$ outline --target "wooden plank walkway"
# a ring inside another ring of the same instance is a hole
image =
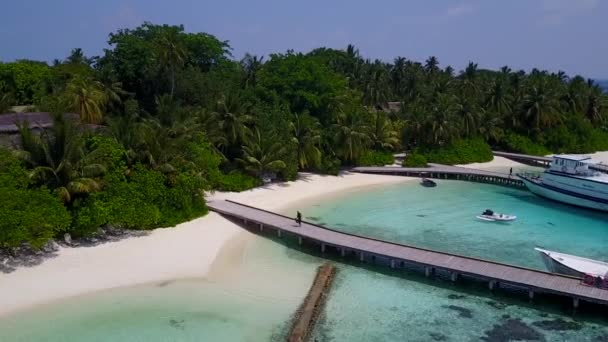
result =
[[[367,260],[373,256],[389,259],[391,268],[401,262],[424,267],[427,276],[434,273],[435,269],[450,272],[452,280],[456,280],[460,274],[489,282],[489,286],[491,290],[500,284],[505,284],[528,290],[531,299],[535,293],[548,293],[572,298],[574,308],[578,307],[579,299],[608,306],[608,291],[583,285],[580,279],[522,267],[415,247],[342,232],[304,221],[299,227],[293,218],[227,200],[218,200],[207,203],[211,210],[226,216],[241,220],[246,224],[255,224],[258,229],[270,228],[275,229],[279,237],[285,232],[297,236],[300,243],[305,240],[320,244],[321,252],[325,252],[327,246],[338,248],[343,256],[348,252],[355,252],[361,260]]]
[[[429,164],[429,167],[421,167],[417,168],[407,167],[356,167],[350,170],[353,172],[386,175],[393,175],[417,177],[463,180],[509,186],[519,188],[525,188],[525,184],[521,180],[514,176],[509,176],[509,174],[469,168],[452,166],[439,164]]]
[[[508,159],[517,160],[524,160],[545,163],[550,163],[553,159],[550,157],[541,156],[537,156],[522,154],[505,152],[497,151],[493,151],[494,156],[500,156]]]

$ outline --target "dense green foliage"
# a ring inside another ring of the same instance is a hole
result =
[[[25,123],[21,127],[20,151],[5,157],[0,182],[5,194],[1,213],[0,242],[3,246],[29,242],[37,246],[56,234],[67,232],[79,236],[92,233],[104,225],[137,229],[170,226],[205,213],[204,191],[242,191],[261,184],[263,179],[294,180],[299,170],[336,174],[344,166],[393,164],[393,152],[409,150],[406,166],[422,166],[429,162],[453,164],[491,160],[490,147],[534,154],[553,152],[585,152],[608,149],[608,98],[597,85],[578,76],[570,77],[562,72],[552,73],[535,69],[528,73],[504,67],[497,71],[479,69],[474,62],[458,73],[450,66],[442,67],[434,56],[422,63],[398,57],[391,63],[363,58],[353,45],[343,50],[320,48],[307,53],[284,52],[264,57],[247,55],[240,61],[233,60],[229,44],[207,33],[188,33],[182,26],[145,24],[109,34],[109,46],[101,56],[86,57],[81,49],[73,49],[68,57],[51,63],[24,60],[0,64],[0,113],[15,105],[34,105],[38,111],[78,113],[83,124],[69,122],[56,114],[54,126],[37,135]]]
[[[471,138],[473,139],[460,140],[462,139],[456,140],[447,145],[434,149],[423,152],[427,161],[433,163],[453,165],[454,164],[464,164],[476,162],[484,162],[491,161],[493,157],[492,151],[487,143],[482,138]]]
[[[550,153],[550,151],[544,146],[534,142],[529,138],[525,136],[514,133],[510,133],[505,136],[503,140],[503,144],[508,150],[520,152],[525,154],[542,156]]]
[[[360,156],[357,164],[360,166],[379,166],[392,165],[394,162],[394,158],[393,153],[389,152],[375,151],[368,151]]]
[[[12,152],[0,147],[0,191],[2,195],[0,199],[0,247],[11,247],[18,246],[24,242],[28,242],[35,247],[39,247],[56,234],[67,229],[70,223],[70,215],[60,200],[45,188],[29,188],[29,178],[26,170]]]
[[[425,155],[416,152],[412,152],[407,155],[403,162],[403,166],[408,167],[426,167],[428,162],[425,156]]]

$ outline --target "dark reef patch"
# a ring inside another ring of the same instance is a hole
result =
[[[450,294],[449,293],[448,298],[454,300],[462,299],[467,297],[466,295],[456,294]]]
[[[535,321],[531,324],[544,330],[559,331],[578,330],[582,329],[583,325],[581,323],[573,321],[567,321],[559,318],[552,320]]]
[[[471,318],[473,317],[472,312],[471,310],[466,308],[454,305],[445,305],[441,307],[458,312],[459,316],[459,317],[466,318]]]
[[[493,342],[525,341],[545,341],[544,336],[539,332],[518,319],[509,319],[501,324],[494,325],[493,329],[486,331],[486,336],[480,338],[484,341]]]
[[[434,332],[429,334],[433,341],[445,341],[447,340],[447,336],[440,333]]]
[[[503,302],[499,302],[490,300],[485,302],[487,303],[486,304],[500,310],[505,309],[505,308],[510,305]]]
[[[169,321],[169,325],[174,328],[177,329],[184,330],[184,323],[185,321],[183,319],[179,320],[174,319],[170,319]]]

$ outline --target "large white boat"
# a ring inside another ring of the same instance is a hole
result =
[[[550,272],[564,274],[582,278],[588,276],[605,278],[608,274],[608,263],[576,256],[547,250],[539,248],[534,249],[539,252],[545,265]]]
[[[577,206],[604,211],[608,211],[608,174],[595,171],[590,169],[589,166],[594,164],[591,158],[582,156],[557,155],[554,156],[549,168],[542,174],[535,176],[528,174],[518,174],[529,190],[539,196],[553,200]]]

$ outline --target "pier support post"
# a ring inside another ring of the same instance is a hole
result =
[[[497,281],[493,280],[490,280],[488,286],[489,286],[489,290],[492,292],[494,292],[495,289],[497,284]]]
[[[531,302],[534,298],[534,291],[531,289],[530,288],[528,295],[529,293],[529,299]]]
[[[452,282],[456,282],[458,278],[458,273],[456,272],[452,272],[451,275],[451,280]]]
[[[281,230],[279,229],[277,229],[277,235],[280,239],[281,237]]]
[[[326,247],[324,243],[321,243],[321,252],[324,253],[325,253],[325,251]]]
[[[264,231],[263,230],[263,224],[261,223],[260,222],[259,227],[260,232]]]
[[[302,236],[298,236],[298,244],[301,245],[302,245]]]
[[[365,255],[363,251],[361,251],[360,254],[360,260],[361,262],[365,261]]]
[[[390,268],[393,269],[395,268],[395,261],[396,260],[392,259],[390,261]]]
[[[579,298],[575,297],[573,297],[573,314],[575,314],[579,306]]]
[[[434,268],[430,267],[426,266],[428,267],[425,267],[425,275],[426,277],[430,277],[433,273],[434,275]]]
[[[341,249],[341,256],[344,257],[345,257],[346,253],[346,250],[343,246]]]

